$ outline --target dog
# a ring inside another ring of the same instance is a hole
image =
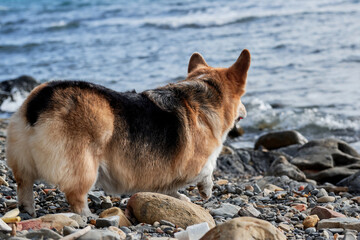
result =
[[[186,196],[178,193],[178,189],[190,184],[196,184],[202,198],[207,199],[212,196],[212,174],[227,134],[236,121],[246,116],[246,110],[240,99],[245,92],[247,73],[250,66],[250,53],[245,48],[231,68],[211,68],[199,53],[194,53],[189,61],[187,78],[182,81],[139,93],[133,92],[120,93],[95,84],[78,81],[54,81],[41,84],[32,91],[17,112],[11,117],[8,128],[6,148],[7,163],[12,170],[16,181],[19,207],[35,217],[33,190],[34,181],[40,179],[56,185],[64,192],[73,212],[87,216],[91,214],[87,204],[87,193],[95,184],[109,193],[132,193],[140,191],[161,192],[185,200],[189,200]]]

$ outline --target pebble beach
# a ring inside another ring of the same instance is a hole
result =
[[[313,141],[308,142],[299,133],[291,134],[294,144],[268,151],[265,146],[271,148],[262,137],[259,149],[236,149],[229,147],[236,139],[228,139],[218,161],[218,166],[214,174],[213,196],[207,202],[201,199],[195,186],[189,186],[179,191],[191,199],[191,204],[162,194],[144,193],[129,195],[110,196],[100,189],[93,189],[88,196],[88,204],[94,215],[86,218],[70,212],[69,206],[63,193],[54,186],[39,182],[33,185],[37,215],[34,219],[30,215],[17,211],[16,183],[5,161],[5,153],[6,130],[8,119],[2,119],[0,123],[0,197],[0,217],[8,223],[10,218],[19,217],[15,222],[6,224],[13,231],[6,231],[3,225],[0,234],[0,239],[60,239],[66,236],[81,235],[74,239],[175,239],[175,235],[193,225],[206,222],[211,229],[202,239],[236,239],[235,234],[253,234],[266,231],[263,239],[358,239],[360,228],[360,197],[356,193],[355,187],[348,181],[349,186],[340,186],[327,182],[318,182],[309,178],[306,169],[301,170],[290,162],[297,158],[289,155],[290,149],[300,145],[314,145]],[[239,226],[235,231],[227,230],[226,226],[234,225]],[[343,147],[343,151],[350,157],[349,150]],[[211,232],[220,231],[222,238]],[[246,230],[247,226],[251,226],[251,231]],[[346,178],[354,178],[355,173]],[[360,162],[358,156],[352,157]],[[235,224],[239,220],[243,225]],[[269,136],[282,134],[279,132]]]

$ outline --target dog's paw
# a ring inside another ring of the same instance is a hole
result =
[[[95,219],[99,217],[97,215],[92,213],[90,209],[89,210],[88,206],[87,206],[83,208],[80,214],[81,216],[86,217],[94,218]]]
[[[202,200],[208,200],[212,195],[212,184],[206,184],[204,187],[204,185],[199,183],[198,185],[197,185],[200,196],[204,199]]]
[[[179,199],[184,201],[191,202],[190,197],[189,199],[186,195],[182,194],[179,193],[179,198],[178,196]]]
[[[20,205],[18,207],[20,211],[20,212],[24,212],[28,213],[31,217],[35,218],[36,216],[35,210],[34,206],[30,206]]]
[[[179,199],[183,201],[191,202],[191,201],[187,196],[176,191],[177,192],[174,192],[167,195],[169,195]]]
[[[202,200],[207,200],[212,196],[212,192],[211,189],[207,189],[200,191],[199,189],[200,196],[204,199]]]

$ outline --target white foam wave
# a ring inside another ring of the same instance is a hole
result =
[[[18,89],[14,88],[11,93],[12,95],[12,97],[10,97],[10,96],[3,101],[0,107],[0,110],[4,112],[14,112],[19,108],[26,98],[29,93],[20,91]]]
[[[317,108],[293,109],[288,109],[284,108],[280,109],[274,109],[267,103],[257,98],[251,99],[246,106],[248,113],[247,118],[242,121],[241,126],[246,127],[260,129],[271,129],[275,130],[288,129],[299,129],[311,127],[314,127],[331,130],[347,130],[360,131],[360,119],[351,119],[323,112]]]
[[[51,28],[62,27],[66,26],[68,23],[63,20],[60,21],[56,22],[54,22],[50,23],[50,26]]]

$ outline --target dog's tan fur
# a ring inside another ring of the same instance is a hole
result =
[[[97,90],[98,86],[90,85],[84,89],[75,84],[61,88],[46,82],[34,89],[20,108],[12,117],[8,128],[7,151],[7,162],[12,169],[18,185],[18,201],[30,214],[34,214],[32,184],[37,179],[42,179],[57,185],[65,193],[74,213],[89,214],[86,198],[87,193],[96,182],[107,191],[119,193],[142,191],[153,191],[162,192],[182,198],[177,192],[179,188],[191,183],[197,183],[201,196],[208,199],[211,195],[212,181],[211,176],[223,142],[228,132],[238,117],[245,117],[246,111],[240,100],[245,91],[247,73],[250,63],[250,53],[245,49],[236,62],[229,68],[210,68],[200,54],[195,53],[190,59],[187,78],[183,81],[156,89],[143,92],[141,96],[154,105],[157,110],[176,115],[179,122],[178,140],[175,150],[167,154],[165,147],[140,139],[133,141],[130,131],[131,124],[123,117],[124,109],[117,107],[110,101],[106,90],[101,92]],[[51,96],[48,100],[50,105],[40,109],[33,124],[28,123],[33,103],[39,95],[51,87]],[[185,97],[176,97],[177,103],[172,106],[169,102],[175,92]],[[165,98],[163,92],[170,93],[170,99]],[[165,131],[171,131],[171,127],[164,126]]]

